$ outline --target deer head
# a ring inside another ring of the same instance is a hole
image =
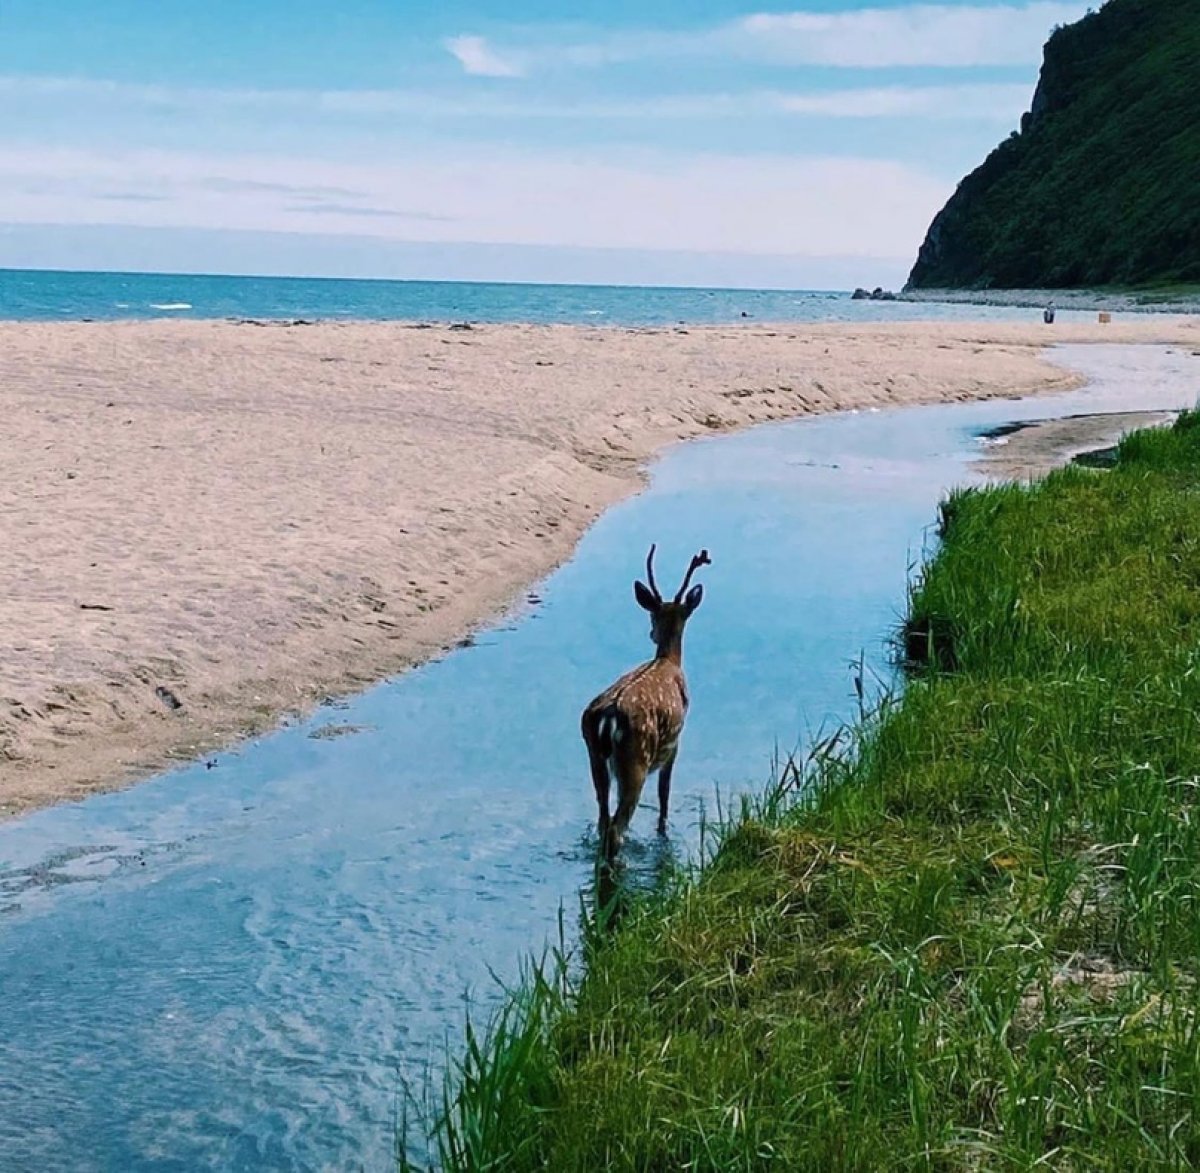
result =
[[[708,551],[704,549],[692,559],[682,583],[671,602],[664,600],[655,583],[653,563],[657,545],[651,545],[646,564],[648,585],[635,581],[634,590],[637,603],[651,615],[650,638],[655,644],[660,656],[678,655],[684,628],[688,620],[702,602],[703,586],[699,584],[689,587],[695,570],[712,563]]]

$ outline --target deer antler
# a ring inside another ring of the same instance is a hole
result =
[[[674,602],[679,603],[682,599],[690,584],[691,579],[695,571],[704,566],[713,564],[706,548],[702,549],[699,554],[693,557],[684,580],[675,597]]]
[[[649,587],[655,597],[661,601],[662,597],[657,587],[654,576],[653,567],[653,561],[656,550],[656,544],[652,544],[649,551],[646,564],[646,568]]]

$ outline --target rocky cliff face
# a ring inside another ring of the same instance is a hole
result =
[[[1047,43],[1039,84],[1020,127],[965,179],[931,225],[909,279],[908,288],[1050,288],[1200,281],[1200,0],[1110,0],[1101,10],[1055,32]]]

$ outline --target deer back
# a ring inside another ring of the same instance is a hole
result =
[[[669,661],[657,659],[633,669],[597,696],[585,710],[582,723],[584,739],[592,743],[598,736],[604,716],[617,717],[622,738],[628,739],[623,751],[649,768],[661,763],[674,750],[685,721],[689,701],[685,676],[681,667]]]

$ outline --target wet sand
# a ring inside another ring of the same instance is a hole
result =
[[[1078,381],[1040,357],[1048,332],[1025,325],[908,324],[636,330],[503,326],[461,329],[388,324],[261,325],[208,322],[0,324],[0,443],[5,471],[0,500],[0,816],[126,784],[175,760],[191,758],[436,654],[518,599],[523,589],[567,557],[578,537],[601,510],[638,487],[646,460],[668,442],[803,414],[1066,390]],[[1053,341],[1166,342],[1200,348],[1198,324],[1158,318],[1133,323],[1055,327]]]
[[[1035,479],[1082,456],[1114,447],[1128,432],[1144,428],[1167,426],[1177,418],[1177,413],[1165,411],[1103,413],[1032,422],[1022,425],[989,442],[984,455],[975,463],[985,474],[994,479],[1025,480]]]

